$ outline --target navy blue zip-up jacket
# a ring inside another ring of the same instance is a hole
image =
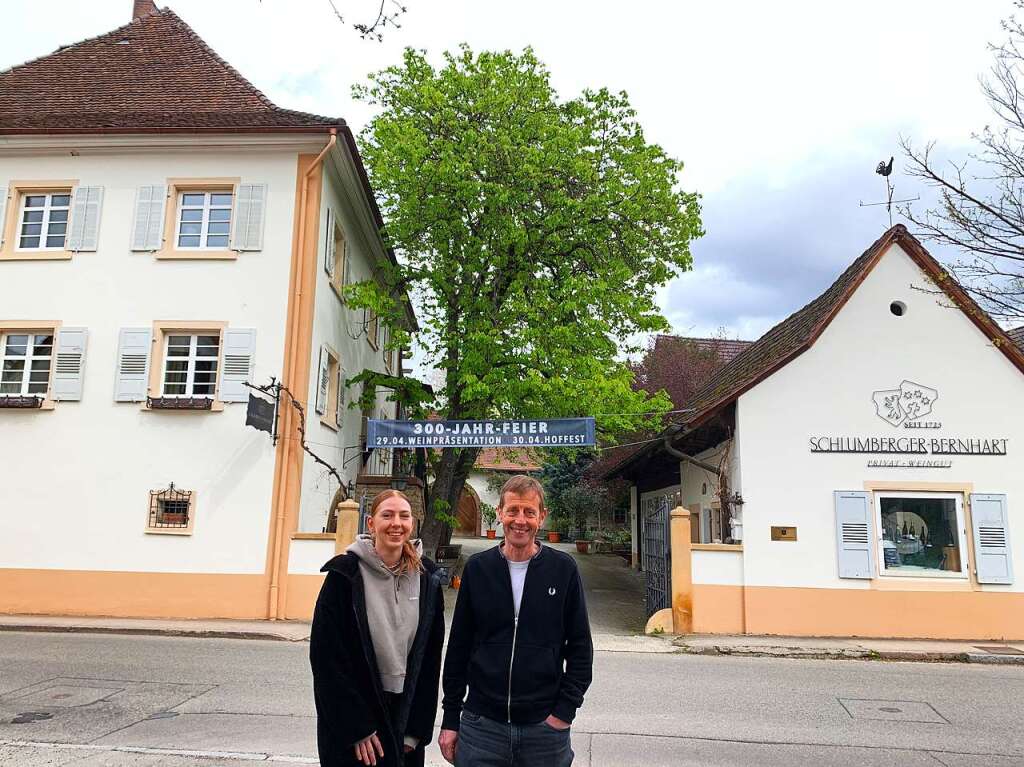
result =
[[[452,622],[443,675],[442,729],[458,730],[462,707],[495,721],[523,724],[541,723],[549,714],[571,723],[592,680],[593,647],[581,578],[572,556],[544,545],[531,561],[527,570],[517,625],[508,563],[498,546],[470,557],[466,564]]]

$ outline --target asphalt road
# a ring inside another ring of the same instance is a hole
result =
[[[786,765],[1000,767],[1024,764],[1024,667],[714,657],[600,652],[596,658],[595,683],[574,726],[575,764],[601,767],[636,765]],[[84,767],[315,764],[314,722],[305,645],[270,641],[0,632],[0,764],[27,767]],[[434,746],[429,753],[434,764],[442,764]]]

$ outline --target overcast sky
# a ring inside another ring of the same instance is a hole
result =
[[[373,71],[399,61],[403,46],[422,48],[435,55],[464,41],[476,49],[533,47],[552,72],[555,87],[567,98],[585,87],[606,86],[629,94],[649,137],[685,163],[683,187],[703,194],[705,237],[693,244],[694,270],[674,280],[662,293],[663,308],[677,333],[753,338],[816,296],[889,225],[884,208],[862,208],[857,203],[884,199],[884,182],[873,171],[878,161],[896,153],[899,135],[937,142],[951,157],[964,154],[972,134],[991,119],[976,82],[991,62],[985,43],[1002,38],[998,20],[1012,12],[1010,0],[863,0],[847,3],[748,0],[744,2],[605,2],[601,0],[407,0],[401,29],[388,31],[382,44],[367,42],[335,19],[328,0],[163,0],[227,60],[281,106],[343,117],[357,130],[368,120],[368,109],[350,98],[351,86]],[[47,0],[44,4],[5,1],[0,12],[0,69],[52,52],[56,47],[105,32],[130,20],[132,0]],[[375,15],[375,0],[334,0],[348,21],[369,20]],[[898,198],[925,191],[901,175],[898,155],[894,176]]]

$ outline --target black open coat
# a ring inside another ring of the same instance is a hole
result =
[[[316,604],[310,641],[310,652],[317,717],[318,748],[321,767],[348,767],[359,764],[354,755],[354,744],[376,731],[385,753],[376,763],[381,767],[423,766],[425,746],[431,741],[436,712],[444,628],[443,592],[436,564],[424,558],[420,586],[419,625],[408,660],[401,710],[398,715],[401,731],[396,733],[387,712],[367,619],[363,583],[356,555],[347,553],[333,558],[322,568],[327,574]],[[403,738],[407,735],[419,738],[418,748],[402,760]]]

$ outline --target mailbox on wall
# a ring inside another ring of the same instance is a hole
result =
[[[797,541],[797,528],[793,526],[771,526],[771,541]]]

